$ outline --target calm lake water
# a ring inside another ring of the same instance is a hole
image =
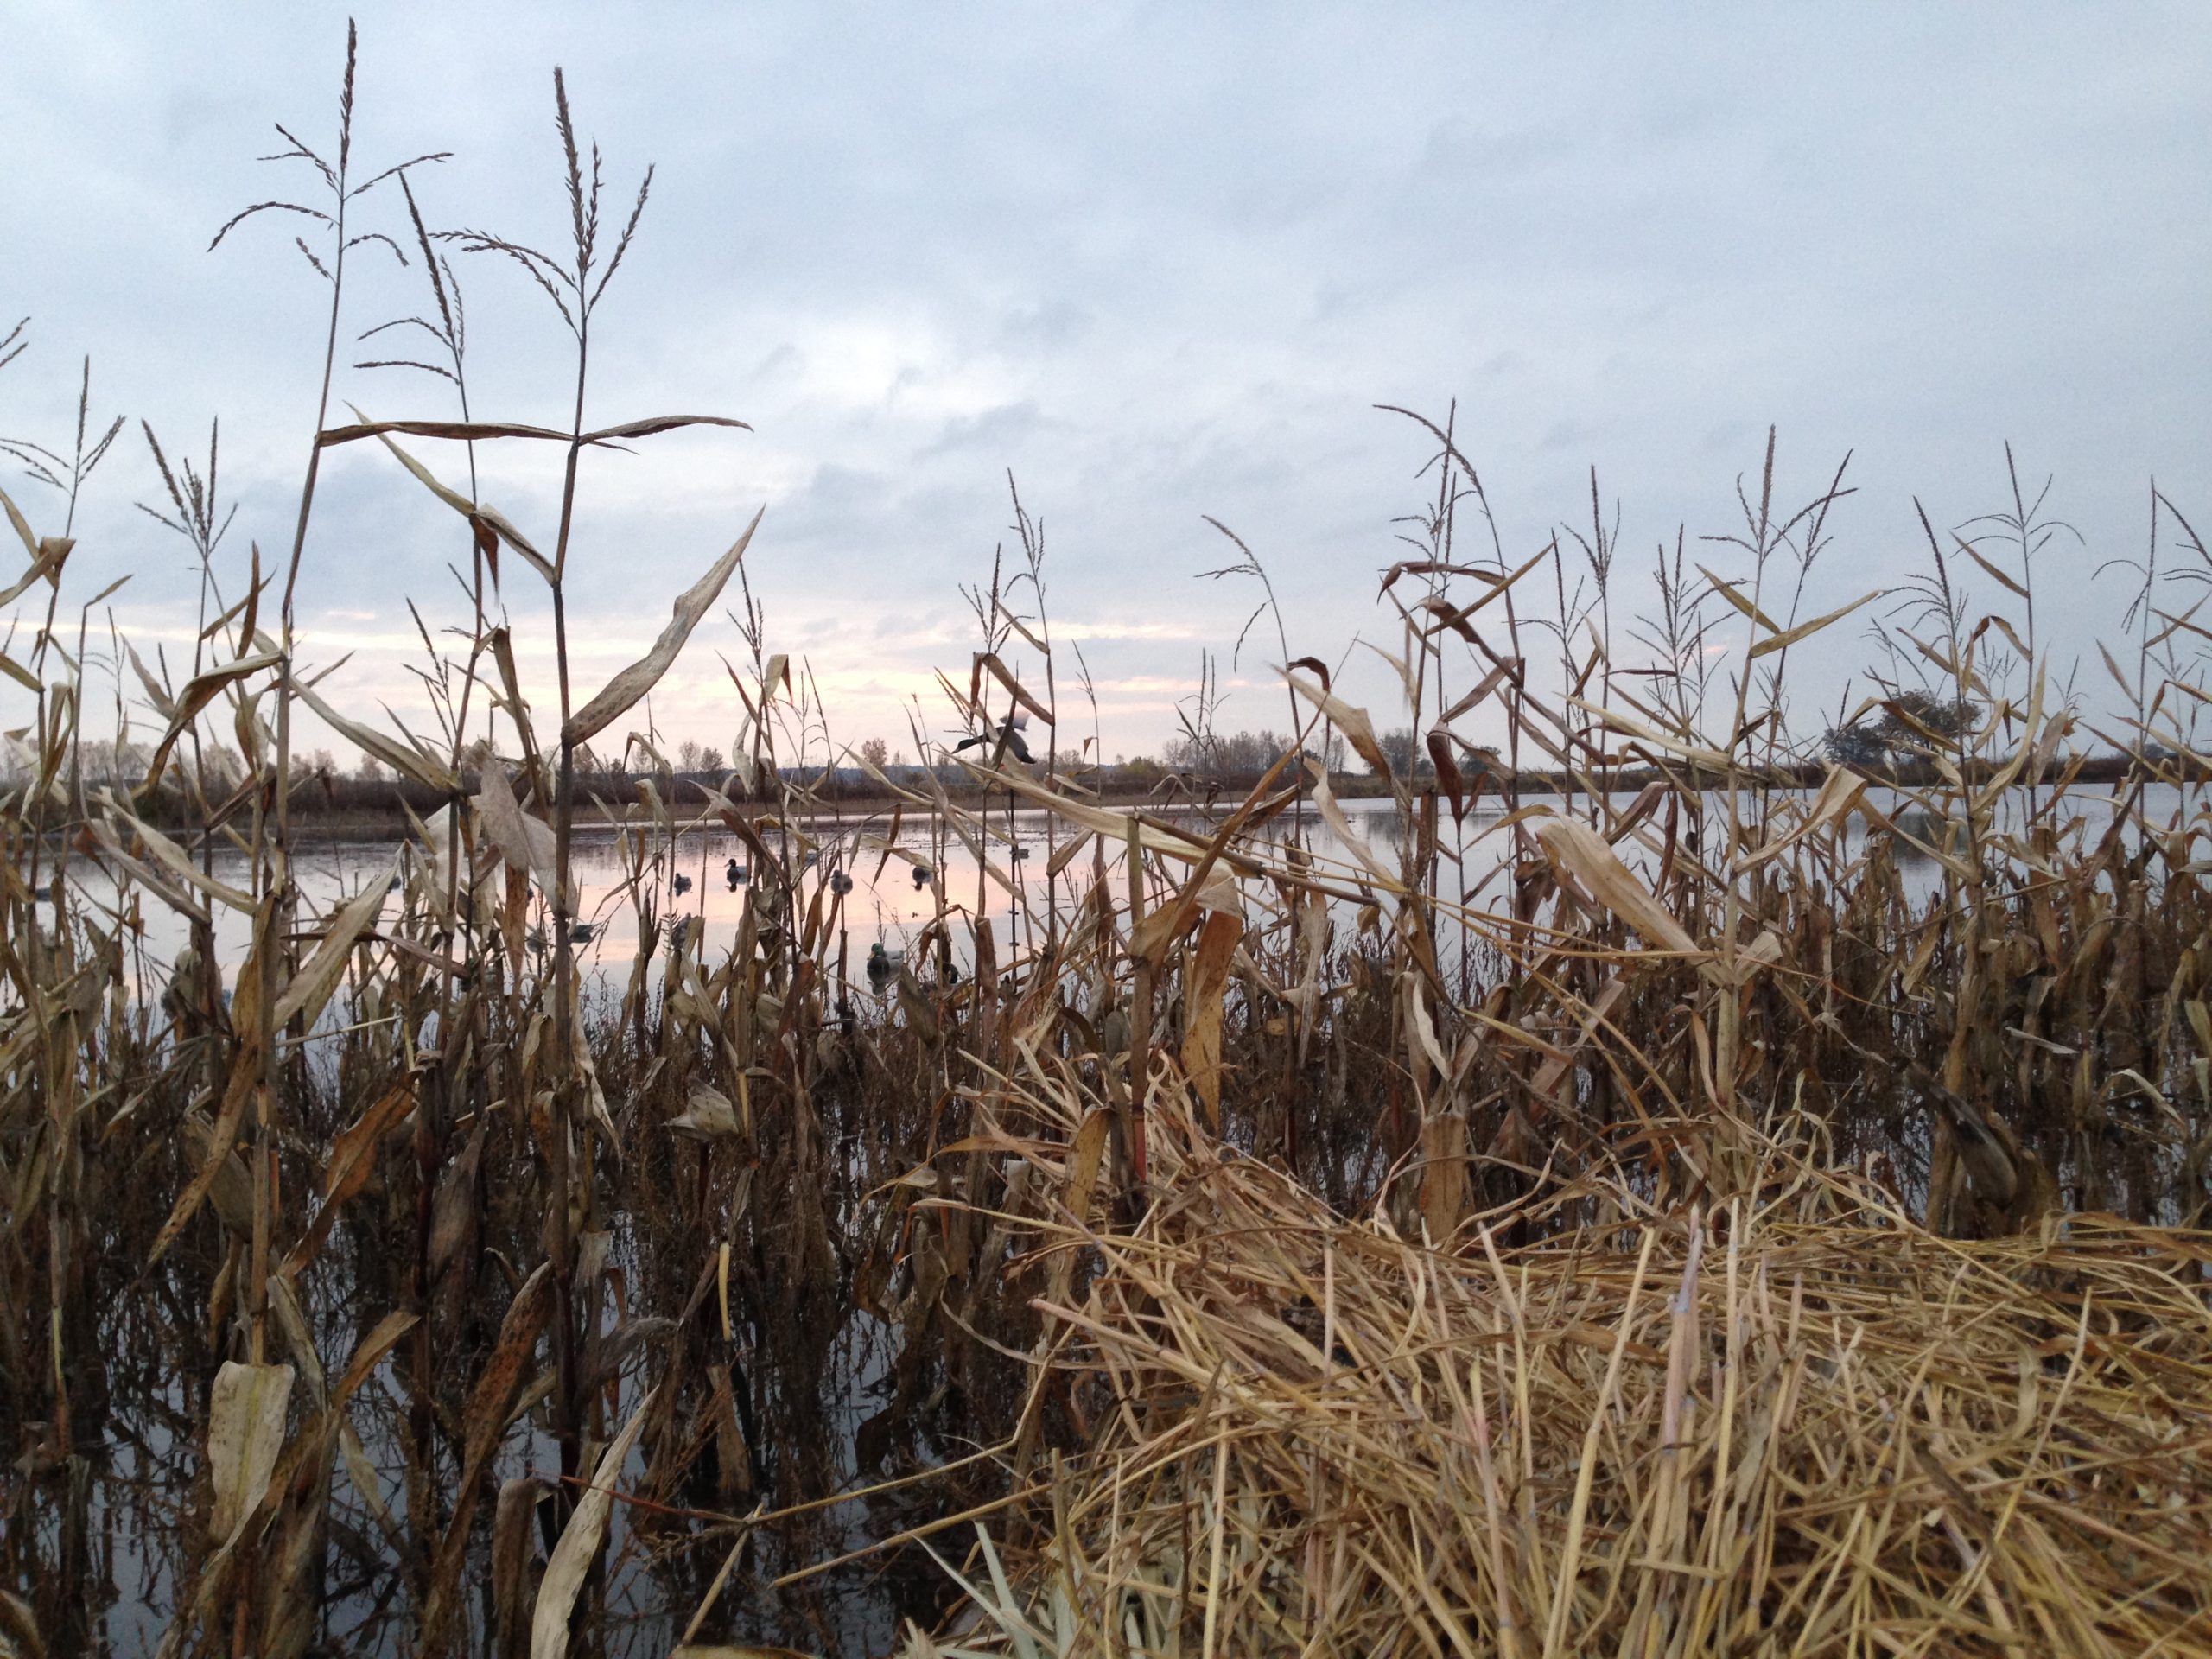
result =
[[[991,877],[983,877],[968,848],[921,820],[903,822],[889,854],[890,814],[811,821],[802,827],[814,843],[798,884],[801,912],[823,887],[825,913],[844,883],[836,939],[858,989],[866,992],[863,966],[874,944],[904,952],[938,913],[933,888],[914,880],[916,861],[943,877],[957,957],[972,956],[969,917],[987,919],[1001,963],[1023,945],[1055,896],[1063,911],[1087,891],[1094,874],[1094,849],[1084,846],[1054,881],[1046,873],[1051,858],[1079,833],[1043,810],[989,813]],[[616,830],[595,827],[578,830],[573,863],[592,938],[578,952],[588,975],[626,976],[649,927],[648,950],[664,946],[678,922],[702,929],[703,960],[713,961],[733,944],[756,873],[753,855],[739,836],[721,829],[695,830],[648,847],[645,857]],[[338,842],[305,844],[294,856],[300,888],[317,910],[396,877],[422,852],[391,842]],[[1487,801],[1455,828],[1447,809],[1440,815],[1443,843],[1459,858],[1460,886],[1479,907],[1500,902],[1503,888],[1492,877],[1510,842],[1497,829],[1503,809]],[[143,994],[156,995],[188,934],[182,922],[156,899],[138,896],[143,928],[134,938],[130,967]],[[1344,802],[1348,829],[1387,869],[1397,868],[1405,823],[1388,799]],[[2212,836],[2205,790],[2160,785],[2145,791],[2143,817],[2160,829],[2191,823],[2199,839]],[[1351,882],[1363,867],[1354,851],[1308,804],[1300,823],[1302,840],[1321,869]],[[2115,806],[2110,795],[2079,791],[2067,795],[2056,821],[2069,836],[2093,839],[2108,829]],[[80,857],[72,860],[73,891],[96,914],[114,914],[118,888],[102,868]],[[1923,840],[1940,846],[1948,830],[1891,790],[1875,789],[1869,800]],[[226,976],[233,974],[251,932],[247,916],[215,905],[217,945]],[[1923,896],[1941,887],[1941,866],[1907,846],[1898,861]],[[215,877],[241,889],[251,881],[247,859],[227,848],[215,856]],[[544,949],[550,915],[534,896],[531,949]],[[1123,893],[1121,847],[1106,847],[1105,863],[1117,898]],[[2010,791],[2004,817],[2017,819],[2031,810],[2028,791]],[[1173,814],[1195,833],[1211,827],[1204,813]],[[1864,841],[1866,819],[1853,814],[1847,834],[1853,844]],[[1641,849],[1625,842],[1620,849],[1631,867],[1645,861]],[[1287,813],[1268,828],[1279,835],[1291,820]]]

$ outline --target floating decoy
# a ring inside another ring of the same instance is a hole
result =
[[[1007,751],[1018,760],[1025,764],[1033,763],[1033,758],[1020,734],[1027,723],[1027,715],[1017,710],[1009,715],[995,730],[971,734],[953,746],[951,753],[957,753],[974,747],[1002,741]]]
[[[873,988],[880,993],[904,965],[905,952],[888,952],[880,941],[872,945],[866,966],[867,975]]]
[[[1025,846],[1017,844],[1011,849],[1011,859],[1014,861],[1027,860],[1030,855],[1030,849]]]
[[[747,883],[748,876],[747,868],[733,857],[727,861],[725,874],[728,887],[732,892]]]
[[[912,867],[913,886],[917,891],[925,888],[933,877],[934,872],[931,866],[924,862],[917,861]]]
[[[691,878],[686,874],[678,872],[673,875],[671,884],[672,891],[678,896],[689,892],[693,885]]]
[[[571,944],[583,944],[591,943],[597,933],[597,925],[588,921],[579,921],[572,923],[569,931]]]
[[[830,890],[834,894],[843,895],[852,892],[855,885],[853,879],[849,874],[842,870],[833,872],[830,880]]]

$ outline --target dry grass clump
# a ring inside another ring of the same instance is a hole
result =
[[[1277,1172],[1224,1150],[1159,1097],[1152,1146],[1168,1198],[1128,1234],[1063,1220],[1046,1230],[1048,1260],[1079,1255],[1096,1278],[1061,1306],[1052,1384],[1098,1414],[1094,1449],[1040,1477],[967,1577],[971,1600],[941,1645],[913,1634],[908,1654],[2112,1654],[2212,1652],[2212,1323],[2203,1287],[2212,1236],[2082,1216],[2000,1242],[1954,1242],[1919,1228],[1878,1194],[1770,1146],[1751,1194],[1658,1215],[1618,1188],[1592,1192],[1616,1215],[1516,1249],[1478,1218],[1443,1247],[1400,1234],[1382,1210],[1346,1221]]]

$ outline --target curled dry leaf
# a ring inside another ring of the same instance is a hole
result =
[[[186,684],[175,701],[168,725],[148,763],[145,786],[149,787],[157,782],[172,749],[194,719],[227,687],[277,664],[281,653],[264,652],[245,656],[195,677]]]
[[[640,700],[658,683],[683,646],[701,616],[714,602],[741,559],[765,511],[763,506],[729,549],[702,578],[676,601],[671,620],[646,656],[623,671],[565,724],[563,739],[571,745],[586,742]]]
[[[1375,734],[1367,712],[1351,705],[1289,669],[1281,670],[1293,691],[1307,701],[1338,727],[1356,751],[1363,758],[1380,777],[1395,781],[1394,773]]]
[[[736,1109],[728,1096],[709,1084],[694,1085],[683,1113],[670,1120],[667,1127],[673,1132],[704,1141],[738,1136],[741,1132]]]

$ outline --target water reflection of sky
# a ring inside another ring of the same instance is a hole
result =
[[[1084,845],[1054,878],[1047,866],[1080,833],[1042,810],[1004,810],[988,812],[987,849],[994,874],[985,876],[967,844],[925,819],[887,815],[813,821],[801,827],[812,849],[797,860],[799,918],[819,898],[833,955],[842,947],[855,981],[873,944],[905,951],[938,914],[938,881],[958,958],[971,955],[972,918],[987,919],[1001,963],[1023,945],[1055,899],[1065,913],[1089,891],[1102,861],[1116,904],[1127,902],[1122,844]],[[657,946],[664,946],[676,920],[701,924],[707,961],[734,945],[747,901],[764,903],[759,855],[727,829],[696,830],[671,840],[594,827],[578,830],[572,863],[593,938],[578,953],[588,973],[627,975],[649,917]],[[372,884],[387,885],[411,855],[394,842],[308,842],[294,856],[301,891],[318,912]],[[1447,853],[1457,853],[1459,889],[1480,893],[1477,906],[1502,905],[1503,887],[1489,882],[1509,846],[1491,800],[1455,825],[1448,810],[1440,810],[1440,832]],[[156,993],[188,935],[184,921],[156,897],[138,893],[125,973]],[[1345,826],[1386,868],[1397,867],[1405,825],[1389,800],[1344,801]],[[1361,867],[1352,851],[1309,804],[1300,821],[1300,835],[1321,872],[1349,883]],[[118,887],[101,866],[79,855],[70,863],[73,893],[96,921],[111,926]],[[2144,816],[2159,827],[2194,816],[2197,834],[2205,835],[2204,792],[2161,785],[2145,791]],[[2079,791],[2067,796],[2057,823],[2083,847],[2111,823],[2111,797]],[[1899,791],[1873,789],[1868,801],[1920,839],[1941,848],[1953,825],[1921,812]],[[229,976],[251,937],[247,916],[214,904],[217,950]],[[1941,864],[1901,842],[1897,858],[1910,893],[1923,899],[1941,887]],[[214,857],[215,877],[241,888],[251,881],[247,860],[233,848]],[[2000,827],[2017,827],[2029,805],[2027,791],[2014,789],[1999,809]],[[533,896],[531,948],[544,948],[550,918],[541,898]],[[1649,852],[1628,841],[1619,849],[1631,868],[1649,865]],[[1847,834],[1847,853],[1864,843],[1866,819],[1854,814]],[[1195,833],[1208,830],[1209,820],[1194,813],[1184,821]],[[917,885],[915,866],[927,867],[936,881]],[[777,830],[762,832],[772,851],[781,850]],[[1450,897],[1449,864],[1440,888]],[[1280,835],[1287,816],[1267,827]]]

